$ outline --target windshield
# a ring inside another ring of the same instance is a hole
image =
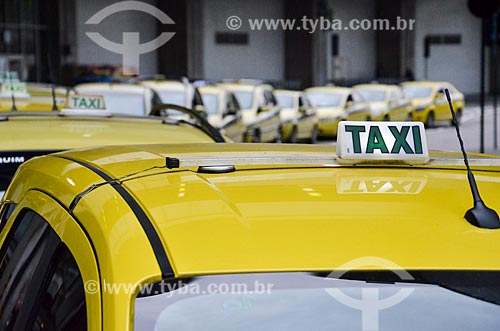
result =
[[[234,90],[233,92],[237,99],[239,104],[240,104],[240,107],[242,110],[251,109],[253,104],[253,92],[251,91],[242,91]]]
[[[357,90],[367,102],[380,102],[385,101],[386,97],[386,92],[384,91],[372,89],[357,89]]]
[[[138,116],[142,116],[146,114],[146,107],[144,97],[142,94],[112,94],[100,93],[104,95],[106,107],[112,114],[117,114]]]
[[[163,92],[159,92],[160,100],[161,98],[162,103],[167,104],[172,104],[187,107],[186,96],[185,92],[181,91],[161,91]]]
[[[404,95],[408,98],[412,99],[413,98],[427,98],[431,97],[432,91],[432,87],[421,86],[415,85],[404,85],[403,88]]]
[[[343,96],[341,93],[329,92],[307,92],[307,96],[314,107],[338,107],[340,104]]]
[[[305,273],[249,274],[198,277],[181,283],[156,284],[157,288],[170,288],[170,292],[158,295],[138,297],[135,303],[135,330],[332,330],[332,326],[337,330],[401,330],[402,324],[406,330],[495,330],[500,324],[500,283],[494,280],[500,276],[499,272],[411,272],[412,281],[398,282],[393,272],[354,272],[342,279],[326,277],[321,274]],[[377,310],[377,305],[386,307]]]
[[[217,94],[207,93],[203,93],[201,94],[203,103],[205,107],[205,109],[208,115],[216,115],[218,112],[218,96]]]
[[[278,104],[281,108],[293,108],[295,107],[294,102],[294,97],[291,95],[286,94],[276,93],[276,96]]]

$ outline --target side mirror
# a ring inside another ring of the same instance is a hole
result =
[[[232,116],[238,115],[237,114],[237,110],[233,108],[229,108],[224,112],[223,117]]]
[[[346,109],[350,108],[354,106],[354,102],[352,101],[347,101],[345,107]]]
[[[303,106],[300,106],[298,110],[299,110],[299,113],[304,114],[307,112],[307,108]]]
[[[445,98],[445,94],[441,91],[438,91],[436,94],[435,99],[438,100],[443,99]]]

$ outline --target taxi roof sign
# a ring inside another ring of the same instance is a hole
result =
[[[19,82],[19,80],[17,72],[2,72],[4,71],[0,72],[0,83],[7,82]]]
[[[26,83],[22,82],[3,82],[1,85],[0,96],[3,97],[8,97],[10,98],[13,94],[14,96],[15,97],[30,97],[29,92],[28,94]]]
[[[394,163],[417,164],[424,164],[428,162],[429,156],[424,126],[422,122],[373,122],[341,121],[338,126],[337,149],[337,154],[340,163],[345,164],[374,163]]]
[[[61,115],[94,116],[105,116],[103,117],[111,116],[111,113],[107,110],[106,110],[104,97],[100,95],[84,95],[74,94],[67,97],[66,108],[62,109],[60,112]]]

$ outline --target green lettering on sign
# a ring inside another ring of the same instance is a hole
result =
[[[410,127],[408,126],[402,126],[400,131],[399,132],[396,126],[389,126],[389,128],[392,134],[396,140],[391,151],[391,154],[398,154],[402,147],[406,154],[415,154],[406,140]]]
[[[418,126],[412,126],[413,139],[414,141],[415,154],[423,154],[422,142],[420,132],[420,127]]]
[[[364,126],[352,125],[346,125],[345,127],[345,131],[351,133],[352,135],[353,145],[354,149],[354,153],[360,153],[362,152],[361,148],[360,139],[360,132],[365,132],[365,128]]]
[[[370,129],[368,137],[368,141],[366,151],[366,153],[373,153],[375,149],[379,149],[382,153],[386,154],[389,153],[389,152],[385,143],[383,139],[383,137],[378,127],[373,125]]]

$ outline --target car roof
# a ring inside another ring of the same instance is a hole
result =
[[[297,271],[330,271],[359,256],[382,256],[409,270],[500,270],[500,232],[476,228],[462,218],[472,201],[459,153],[439,152],[430,153],[434,162],[427,166],[356,167],[334,165],[335,149],[330,146],[211,144],[205,145],[189,144],[182,145],[112,146],[65,152],[34,159],[23,164],[5,196],[15,202],[20,199],[24,191],[44,185],[43,189],[73,213],[89,233],[107,232],[107,223],[132,211],[115,210],[114,201],[119,195],[102,181],[117,183],[113,178],[120,178],[120,185],[142,210],[141,217],[151,223],[148,231],[153,231],[161,248],[154,250],[160,265],[166,261],[175,275],[179,277],[223,273]],[[484,199],[492,209],[500,211],[500,201],[497,196],[500,179],[500,158],[471,154],[471,166],[486,171],[476,171],[476,179]],[[201,163],[220,164],[239,161],[235,171],[210,174],[195,166],[197,157]],[[127,233],[127,223],[118,222],[112,232],[127,234],[127,242],[153,240],[142,233]],[[283,157],[289,158],[300,157],[310,159],[309,165],[272,164]],[[179,168],[165,169],[167,157],[187,163]],[[322,161],[315,165],[314,157],[332,158],[332,165]],[[137,268],[141,261],[130,261],[130,268]],[[24,173],[31,174],[31,181],[23,182]],[[101,182],[97,188],[89,191],[89,187]],[[116,239],[108,236],[109,244]],[[270,164],[261,164],[265,158]]]
[[[361,84],[353,86],[354,89],[370,89],[383,90],[387,91],[390,90],[399,89],[400,87],[396,85],[382,84]]]
[[[139,85],[135,84],[117,83],[85,83],[75,86],[74,88],[77,93],[87,92],[96,93],[103,92],[101,93],[108,92],[120,93],[133,94],[144,94],[149,90],[144,86]]]
[[[315,87],[311,87],[306,89],[305,92],[332,92],[346,94],[351,92],[351,88],[335,86],[317,86]]]
[[[41,116],[44,114],[17,114],[8,118],[8,120],[0,121],[0,131],[2,135],[0,142],[0,151],[18,150],[62,150],[104,145],[137,144],[143,144],[173,142],[214,142],[211,138],[197,128],[185,123],[164,124],[162,120],[157,118],[137,117],[113,117],[109,118],[85,117],[74,117],[48,116]]]
[[[145,80],[147,81],[143,81],[139,82],[140,85],[149,87],[150,88],[157,90],[168,90],[183,91],[186,89],[186,85],[182,82],[174,80]]]
[[[282,89],[279,89],[274,91],[274,92],[277,96],[277,94],[289,95],[294,97],[298,97],[304,93],[302,91],[288,90]]]
[[[427,86],[436,87],[447,84],[451,84],[447,82],[437,81],[407,81],[409,82],[405,82],[401,83],[402,86],[409,85],[416,85]]]

